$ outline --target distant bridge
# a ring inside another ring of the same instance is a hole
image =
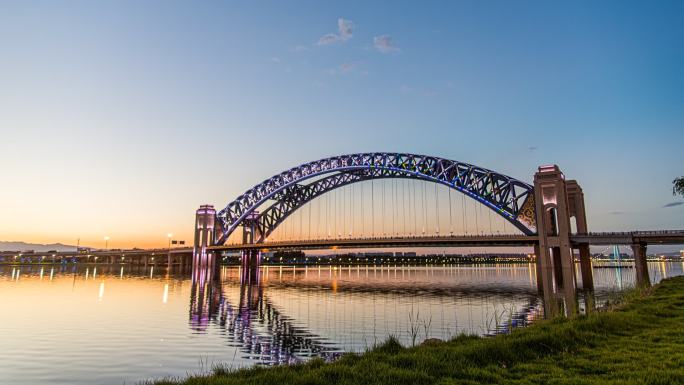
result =
[[[32,263],[62,263],[70,260],[82,263],[96,263],[152,265],[167,265],[169,266],[178,265],[186,267],[191,267],[192,248],[185,247],[183,248],[131,249],[111,249],[76,251],[0,251],[0,257],[5,263],[12,262],[22,263],[24,261],[28,261]]]
[[[575,234],[571,236],[572,242],[578,244],[588,243],[592,245],[614,245],[655,244],[684,244],[684,230],[657,230],[653,231],[610,232],[594,232],[586,234]]]

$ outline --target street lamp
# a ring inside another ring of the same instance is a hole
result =
[[[171,242],[173,235],[172,233],[167,233],[168,241],[167,261],[167,263],[169,271],[170,271],[171,265],[171,256],[170,254]]]
[[[109,236],[105,236],[104,238],[105,244],[105,250],[108,250],[108,242],[110,239],[110,237]]]

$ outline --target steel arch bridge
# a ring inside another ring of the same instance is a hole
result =
[[[217,213],[218,228],[215,245],[222,245],[237,228],[248,223],[256,229],[257,236],[253,241],[260,244],[291,214],[308,202],[334,189],[354,183],[383,178],[399,178],[428,181],[448,186],[485,205],[527,235],[536,235],[534,195],[533,187],[527,183],[485,168],[462,162],[431,156],[413,154],[376,152],[335,156],[303,164],[276,175],[256,185],[238,197]],[[271,203],[261,214],[256,210],[266,203]]]

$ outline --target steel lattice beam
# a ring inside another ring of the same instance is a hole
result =
[[[260,242],[264,240],[285,218],[304,204],[329,191],[345,185],[371,179],[384,178],[408,178],[430,181],[450,186],[485,205],[510,222],[528,236],[536,233],[534,215],[527,214],[521,215],[534,196],[532,186],[524,182],[493,171],[466,163],[425,155],[389,153],[360,153],[327,158],[301,165],[274,176],[253,187],[218,212],[217,217],[221,225],[221,233],[216,235],[217,244],[223,244],[231,233],[241,224],[246,217],[268,201],[276,201],[264,211],[259,218]],[[303,184],[316,177],[321,177],[311,183]]]

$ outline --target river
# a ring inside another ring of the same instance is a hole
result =
[[[221,267],[217,280],[194,286],[189,275],[174,275],[155,267],[50,265],[18,266],[0,266],[0,384],[131,384],[148,379],[208,372],[214,364],[221,363],[234,367],[299,362],[313,356],[333,359],[344,351],[362,351],[395,335],[403,345],[419,344],[427,338],[447,339],[461,333],[489,334],[505,332],[543,317],[542,302],[537,290],[534,264],[502,264],[498,265],[406,266],[326,266],[316,267],[262,266],[258,284],[240,285],[240,267]],[[617,292],[633,285],[634,268],[594,268],[595,302],[599,306]],[[652,282],[683,273],[684,264],[680,262],[650,262],[649,267]],[[580,296],[580,307],[584,312],[585,301]]]

